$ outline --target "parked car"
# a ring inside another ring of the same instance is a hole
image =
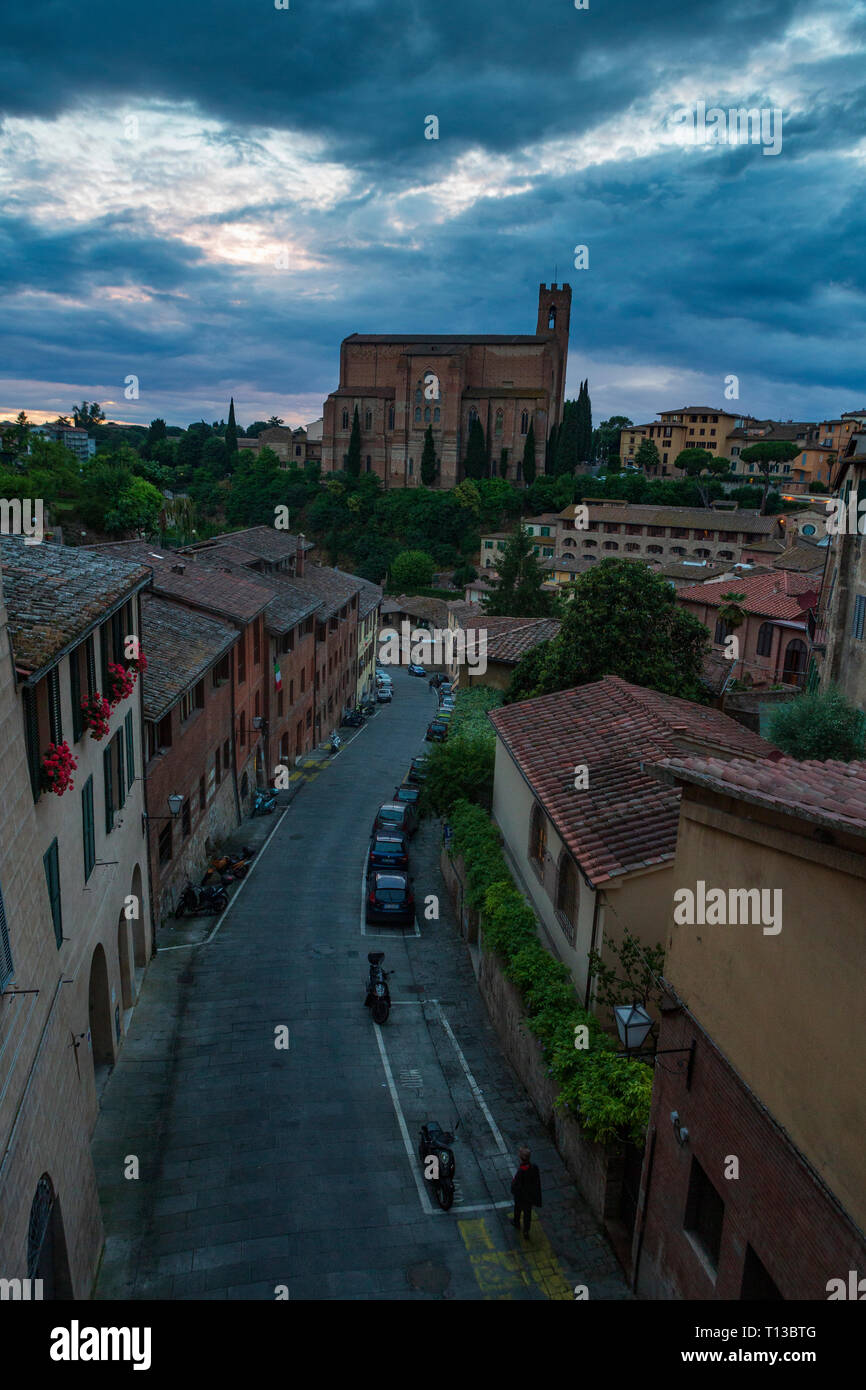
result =
[[[416,663],[410,663],[407,668],[408,674],[415,677],[425,677],[427,674],[426,670],[423,665]]]
[[[418,785],[425,780],[428,774],[427,769],[427,764],[428,760],[426,755],[421,755],[412,759],[407,775],[407,782]]]
[[[367,877],[366,923],[379,922],[401,924],[415,924],[415,906],[412,882],[407,872],[374,870]]]
[[[429,724],[426,735],[426,741],[435,742],[444,742],[447,737],[448,728],[447,722],[437,719]]]
[[[453,710],[456,706],[456,701],[454,697],[446,695],[440,699],[439,708],[442,709],[448,708]]]
[[[436,717],[436,722],[449,723],[455,710],[448,708],[440,709]]]
[[[408,783],[404,783],[395,788],[393,799],[394,803],[403,803],[416,807],[420,794],[420,787]]]
[[[407,835],[399,833],[386,833],[378,830],[372,835],[368,855],[368,872],[375,868],[398,869],[408,869],[409,860]]]
[[[390,703],[393,699],[393,692],[391,684],[378,686],[377,691],[377,703]]]
[[[417,814],[414,807],[408,803],[395,801],[381,805],[375,819],[371,833],[400,834],[412,835],[417,828]]]

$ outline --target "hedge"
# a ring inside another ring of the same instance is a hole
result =
[[[548,1068],[557,1085],[556,1107],[572,1111],[589,1137],[599,1143],[626,1139],[641,1146],[649,1120],[653,1072],[647,1064],[624,1057],[593,1015],[577,1002],[570,972],[546,950],[537,937],[535,914],[516,886],[503,855],[498,831],[482,808],[462,800],[453,807],[449,819],[453,833],[448,852],[459,855],[465,863],[467,902],[484,915],[483,947],[500,958],[504,974],[520,991],[529,1030],[539,1039]],[[575,1048],[576,1027],[586,1026],[589,1044],[586,1049]]]

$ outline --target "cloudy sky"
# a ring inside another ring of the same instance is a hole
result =
[[[110,418],[146,422],[158,415],[175,424],[224,416],[233,393],[240,424],[276,413],[294,424],[314,419],[338,378],[339,342],[350,332],[534,332],[538,282],[565,278],[573,288],[568,394],[588,376],[595,420],[620,412],[639,422],[684,404],[724,404],[725,378],[738,377],[740,409],[758,415],[812,420],[866,405],[864,309],[866,126],[866,5],[828,0],[593,0],[581,11],[569,0],[292,0],[155,0],[128,6],[113,0],[32,0],[6,10],[0,60],[0,277],[0,419],[22,408],[45,419],[84,397],[101,401]],[[768,112],[755,142],[736,135],[727,112],[740,106]],[[720,111],[701,136],[692,118],[702,103]],[[588,269],[573,267],[577,245],[588,247]],[[130,375],[140,383],[138,400],[123,397]]]

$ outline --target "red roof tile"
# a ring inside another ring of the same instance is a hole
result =
[[[746,595],[741,605],[746,612],[761,616],[792,620],[801,619],[804,612],[816,604],[820,585],[811,574],[800,574],[786,570],[774,570],[764,573],[749,575],[739,574],[732,578],[712,581],[679,589],[676,596],[678,602],[720,607],[730,592]]]
[[[670,774],[664,779],[692,783],[789,815],[866,835],[866,762],[800,761],[785,757],[759,763],[737,759],[725,761],[712,757],[674,757],[661,760],[657,765],[661,775]]]
[[[644,770],[644,765],[684,752],[690,745],[729,751],[734,755],[766,759],[776,751],[768,743],[720,711],[630,684],[610,675],[601,681],[493,710],[489,716],[496,731],[568,848],[594,883],[672,860],[676,846],[680,792]],[[589,788],[576,791],[574,767],[587,765]]]

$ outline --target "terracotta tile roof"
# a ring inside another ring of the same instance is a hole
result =
[[[233,548],[220,546],[210,550],[198,552],[193,558],[193,568],[204,569],[239,580],[245,587],[256,586],[264,597],[267,605],[265,612],[266,627],[269,632],[279,635],[285,634],[299,622],[322,609],[322,601],[299,589],[293,576],[276,572],[262,574],[244,565],[233,563],[228,557]]]
[[[319,605],[316,614],[318,620],[323,621],[333,615],[356,594],[360,593],[361,580],[346,572],[326,566],[313,565],[308,563],[302,578],[268,575],[268,583],[273,579],[283,579],[286,584],[290,584],[306,602],[318,601]]]
[[[27,545],[19,537],[0,538],[0,561],[10,637],[16,667],[33,675],[47,669],[66,647],[82,637],[114,607],[149,582],[149,570],[134,560],[129,562],[95,553],[90,549],[45,544]]]
[[[448,626],[448,604],[447,600],[424,596],[414,596],[400,595],[395,597],[388,597],[383,600],[381,612],[383,623],[392,624],[397,616],[402,613],[414,618],[432,622],[436,627],[444,629]]]
[[[363,619],[376,608],[383,598],[383,590],[381,586],[356,576],[352,576],[359,587],[359,620]]]
[[[732,510],[709,508],[694,508],[613,502],[596,499],[585,498],[583,503],[569,505],[558,514],[561,520],[572,520],[575,513],[575,506],[587,505],[590,521],[605,521],[641,525],[653,525],[738,532],[756,535],[773,535],[779,531],[779,518],[772,516],[761,516],[757,511],[739,508]]]
[[[557,570],[572,573],[584,573],[589,569],[595,568],[596,560],[585,557],[565,554],[558,557],[551,557],[541,562],[541,568],[546,571],[552,572]]]
[[[238,641],[238,629],[226,623],[145,592],[142,597],[142,645],[148,664],[142,678],[145,719],[158,720]]]
[[[698,747],[758,758],[770,757],[775,750],[761,738],[719,711],[630,684],[610,675],[599,682],[506,706],[490,712],[490,721],[566,845],[594,884],[672,860],[677,839],[679,791],[648,774],[643,765]],[[588,766],[589,788],[581,791],[574,789],[574,768],[582,763]]]
[[[514,666],[529,650],[557,635],[562,625],[558,620],[544,619],[527,620],[507,618],[503,619],[489,618],[482,614],[476,619],[469,619],[461,625],[466,629],[487,630],[487,660]]]
[[[819,585],[811,574],[799,574],[786,570],[774,570],[767,573],[746,575],[739,574],[731,578],[679,589],[676,596],[680,603],[695,603],[712,607],[723,606],[725,593],[736,592],[745,596],[740,606],[749,614],[791,620],[803,619],[804,613],[817,602]]]
[[[737,758],[726,762],[713,757],[674,757],[659,761],[658,770],[668,781],[692,783],[788,815],[866,835],[866,762],[800,761],[785,757],[772,761],[756,762]]]
[[[810,574],[817,570],[823,570],[827,555],[827,547],[817,545],[813,542],[804,539],[788,547],[773,563],[774,568]]]
[[[722,562],[716,564],[708,563],[704,564],[670,561],[659,566],[656,573],[662,577],[674,579],[692,579],[703,583],[729,571],[731,567],[729,563]]]
[[[296,554],[299,538],[296,534],[270,526],[257,526],[214,536],[207,541],[200,544],[196,549],[208,548],[225,543],[234,546],[238,546],[262,558],[270,560],[279,560]],[[304,540],[304,551],[314,549],[314,542]]]

